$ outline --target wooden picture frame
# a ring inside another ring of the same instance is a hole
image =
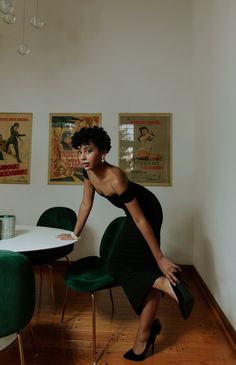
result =
[[[91,127],[95,125],[101,125],[102,114],[98,113],[89,114],[87,113],[51,113],[49,116],[50,131],[49,129],[49,151],[48,174],[48,184],[55,185],[73,185],[82,184],[83,180],[82,168],[79,166],[78,153],[71,145],[71,138],[74,133],[84,127]]]
[[[119,113],[119,151],[119,165],[125,172],[130,180],[144,185],[163,186],[172,186],[172,120],[173,118],[172,113]]]
[[[30,182],[31,152],[32,128],[32,113],[1,113],[0,114],[0,183],[5,184],[29,184]]]

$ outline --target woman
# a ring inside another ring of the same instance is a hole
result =
[[[193,303],[193,298],[184,285],[178,279],[179,267],[164,256],[160,249],[160,232],[162,221],[162,210],[158,198],[144,187],[128,180],[124,172],[120,168],[105,162],[105,157],[111,147],[110,138],[103,128],[95,126],[91,128],[83,128],[72,136],[72,146],[78,150],[80,163],[84,172],[84,189],[82,201],[80,205],[77,222],[73,233],[60,235],[60,239],[67,239],[76,238],[81,232],[92,208],[95,191],[107,199],[116,206],[124,209],[126,216],[126,222],[120,233],[115,246],[116,247],[110,261],[110,270],[112,275],[116,276],[123,287],[136,313],[140,315],[140,322],[133,348],[124,354],[124,358],[136,361],[143,361],[147,351],[152,344],[152,348],[161,328],[159,320],[155,318],[161,292],[169,294],[178,304],[183,317],[187,319],[192,311]]]
[[[8,149],[10,144],[13,144],[15,151],[15,155],[18,163],[22,163],[21,158],[20,160],[19,152],[18,139],[21,140],[20,137],[22,137],[26,135],[24,134],[20,134],[18,131],[19,127],[19,123],[13,123],[15,124],[11,126],[10,131],[10,136],[7,140],[6,145],[6,151],[8,154]]]

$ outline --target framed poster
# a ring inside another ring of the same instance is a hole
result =
[[[61,113],[50,114],[49,149],[49,164],[48,184],[61,184],[72,185],[81,184],[83,181],[82,169],[79,164],[78,155],[77,150],[73,149],[71,145],[72,139],[72,135],[83,127],[90,127],[101,124],[101,114],[90,114],[68,113],[67,114]]]
[[[30,183],[31,148],[32,130],[32,113],[0,113],[0,183],[9,184],[9,183],[26,184]]]
[[[145,185],[168,186],[172,185],[172,113],[159,113],[137,114],[129,114],[121,113],[119,116],[119,140],[120,144],[119,165],[126,173],[130,180]]]

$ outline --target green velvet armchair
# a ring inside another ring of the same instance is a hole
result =
[[[21,365],[25,365],[21,333],[22,331],[30,321],[33,315],[35,304],[35,283],[34,274],[30,260],[22,254],[11,251],[0,250],[0,338],[2,338],[16,333],[18,340]],[[33,342],[34,348],[35,350],[35,346]]]
[[[92,319],[93,341],[93,364],[97,364],[96,357],[96,315],[95,292],[99,290],[109,289],[112,306],[112,311],[114,307],[111,288],[119,285],[119,282],[108,272],[107,264],[114,247],[113,243],[114,243],[124,222],[125,217],[118,217],[111,222],[106,229],[101,240],[99,251],[99,256],[90,256],[79,259],[67,268],[64,273],[64,281],[67,287],[64,302],[61,321],[61,326],[63,323],[68,292],[68,288],[72,289],[78,292],[87,292],[91,294],[92,304]]]
[[[40,267],[40,288],[39,303],[41,299],[42,285],[42,266],[47,265],[49,269],[50,275],[51,295],[52,299],[53,307],[55,307],[54,293],[53,284],[53,280],[52,263],[59,259],[65,257],[69,263],[68,255],[73,251],[74,244],[70,244],[70,245],[63,247],[56,248],[44,250],[40,250],[35,252],[28,252],[24,253],[31,261],[32,265]],[[39,218],[37,224],[39,226],[58,228],[73,231],[77,220],[77,216],[75,212],[70,208],[57,206],[59,207],[52,207],[43,212]]]

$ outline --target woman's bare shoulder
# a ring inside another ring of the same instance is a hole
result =
[[[117,166],[111,165],[109,167],[109,173],[110,177],[120,179],[118,180],[123,179],[127,180],[127,177],[123,170]]]
[[[127,177],[123,170],[116,166],[111,166],[110,168],[109,175],[110,181],[112,186],[116,193],[120,193],[124,191],[127,187],[128,181]]]

